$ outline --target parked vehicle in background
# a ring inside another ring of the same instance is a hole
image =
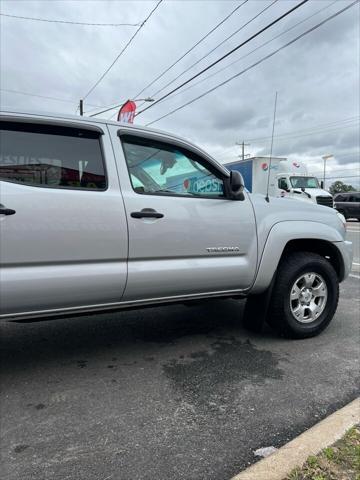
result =
[[[346,219],[354,218],[360,221],[360,192],[345,192],[343,193],[339,193],[334,196],[334,202],[336,210],[345,216]]]
[[[143,127],[97,119],[71,116],[0,112],[0,268],[0,319],[25,319],[121,309],[220,297],[247,298],[245,320],[248,327],[258,329],[265,320],[284,336],[303,338],[318,334],[329,324],[337,308],[340,282],[350,273],[352,259],[352,243],[345,240],[344,218],[333,209],[276,198],[266,201],[263,195],[251,195],[244,191],[244,183],[239,171],[229,171],[197,146],[177,136]]]
[[[277,197],[289,197],[326,206],[333,207],[333,199],[331,194],[323,189],[317,178],[308,174],[307,167],[303,163],[287,160],[286,158],[272,157],[270,166],[270,157],[253,157],[247,159],[225,164],[227,168],[239,171],[242,175],[244,179],[246,188],[253,193],[259,193],[266,195],[269,175],[269,195]]]

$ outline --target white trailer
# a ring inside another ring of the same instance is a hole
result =
[[[269,181],[269,195],[277,197],[289,197],[304,201],[311,202],[331,207],[333,207],[333,199],[330,193],[324,190],[322,183],[320,184],[316,177],[309,175],[305,164],[280,157],[273,157],[270,164],[270,157],[253,157],[247,159],[224,164],[230,170],[238,170],[243,176],[246,188],[253,193],[260,193],[265,195],[267,191],[267,185]]]

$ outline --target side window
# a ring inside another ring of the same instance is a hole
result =
[[[346,200],[346,198],[342,195],[336,195],[335,199],[333,199],[337,202],[342,202]]]
[[[278,188],[285,190],[288,190],[288,186],[286,178],[280,178],[278,181]]]
[[[148,194],[161,194],[178,196],[203,196],[217,198],[224,198],[224,186],[223,181],[215,172],[204,166],[205,162],[196,155],[174,146],[130,136],[122,136],[121,138],[126,161],[129,170],[132,186],[137,193]]]
[[[104,190],[106,186],[106,176],[100,142],[99,133],[91,131],[66,127],[34,125],[9,122],[0,122],[0,179],[32,186],[95,190]]]

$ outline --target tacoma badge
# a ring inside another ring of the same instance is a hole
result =
[[[240,250],[240,248],[235,246],[233,247],[207,247],[206,249],[209,253],[222,252],[239,252]]]

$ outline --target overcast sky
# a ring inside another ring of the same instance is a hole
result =
[[[306,161],[313,173],[321,173],[323,154],[335,155],[328,162],[328,176],[359,176],[359,24],[360,10],[358,4],[300,40],[222,87],[152,126],[181,135],[199,144],[222,162],[235,160],[241,151],[236,142],[247,141],[246,154],[269,155],[275,90],[279,92],[273,154]],[[1,16],[1,106],[45,111],[75,113],[78,99],[85,95],[111,63],[135,31],[136,27],[98,27],[22,20]],[[220,1],[164,0],[125,52],[101,82],[85,100],[85,111],[94,110],[93,105],[108,105],[132,98],[232,11],[241,1]],[[136,119],[136,123],[145,124],[153,121],[249,66],[309,28],[351,3],[347,0],[312,0],[188,85],[190,88],[154,106]],[[266,7],[271,7],[155,97],[159,97],[214,61],[298,3],[291,0],[279,0],[270,6],[273,1],[249,0],[220,27],[142,95],[151,96]],[[158,2],[144,1],[1,0],[1,13],[47,19],[95,23],[141,23]],[[11,93],[3,90],[13,90],[68,100],[63,102]],[[193,86],[197,82],[231,63],[227,69]],[[349,183],[359,185],[359,177],[343,179]],[[275,36],[279,36],[266,46],[260,46]],[[302,23],[289,31],[284,32],[302,20]],[[113,112],[101,115],[107,119]]]

